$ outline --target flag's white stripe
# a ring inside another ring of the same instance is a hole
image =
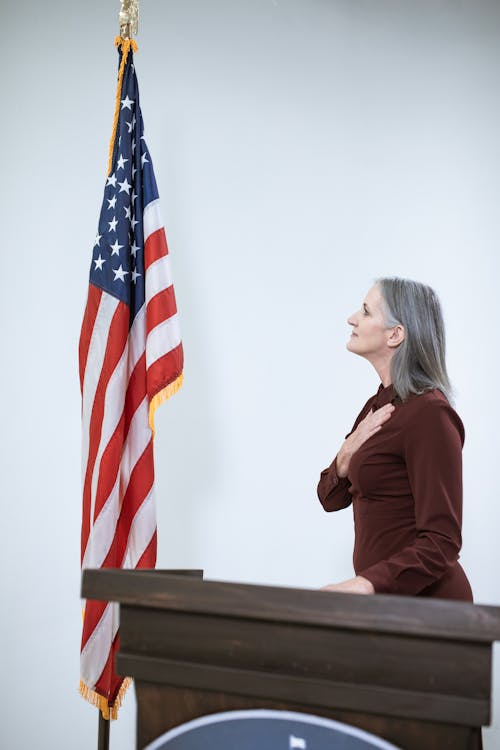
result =
[[[134,568],[137,564],[150,542],[156,529],[156,509],[154,493],[154,487],[152,487],[149,493],[136,513],[132,523],[127,543],[127,548],[125,558],[123,564],[123,568]]]
[[[114,486],[107,500],[94,524],[92,532],[92,545],[87,545],[82,567],[100,567],[104,561],[112,544],[121,508],[121,502],[127,489],[133,469],[146,448],[152,436],[148,421],[148,399],[145,397],[133,416],[123,450],[121,462]]]
[[[120,474],[118,473],[112,490],[105,504],[101,510],[98,517],[92,527],[86,547],[81,569],[100,567],[105,559],[111,545],[115,532],[119,516],[119,504],[118,499]]]
[[[127,361],[128,357],[128,339],[119,361],[108,382],[105,398],[100,440],[93,471],[91,487],[91,526],[87,548],[93,544],[93,525],[94,521],[96,497],[102,457],[107,446],[118,424],[123,412],[126,388],[128,381]]]
[[[130,377],[137,363],[144,351],[144,344],[146,336],[146,308],[144,303],[135,316],[129,336],[129,351],[128,372]]]
[[[143,212],[144,242],[145,243],[151,234],[163,227],[163,222],[161,217],[159,199],[155,199],[146,206]]]
[[[119,629],[120,619],[120,611],[119,606],[116,602],[113,606],[112,628],[111,643],[115,638]]]
[[[149,404],[147,394],[136,411],[131,421],[129,430],[122,453],[121,470],[121,497],[123,498],[128,486],[131,474],[137,462],[144,452],[152,437],[152,433],[149,424]]]
[[[85,563],[84,567],[96,566],[95,558],[99,558],[103,547],[97,548],[95,555],[93,551],[95,527],[94,518],[96,498],[101,460],[104,452],[119,422],[123,412],[126,390],[130,376],[138,361],[144,352],[143,345],[145,334],[145,306],[143,305],[135,319],[121,358],[109,380],[105,396],[104,409],[100,441],[92,475],[90,529],[88,540],[84,556]],[[105,512],[110,522],[116,526],[116,521],[119,510],[108,507]]]
[[[99,622],[82,650],[80,659],[81,671],[81,677],[88,687],[92,689],[94,688],[107,662],[113,639],[113,626],[117,619],[118,604],[114,603],[108,603]]]
[[[171,270],[170,256],[166,254],[151,264],[146,273],[145,290],[146,305],[158,293],[171,286],[173,282]]]
[[[100,302],[92,333],[85,367],[82,396],[82,487],[85,477],[87,466],[90,434],[89,434],[92,409],[99,380],[105,356],[109,329],[114,314],[119,303],[119,300],[103,292]]]
[[[155,327],[148,335],[146,345],[146,366],[148,368],[158,359],[166,354],[177,346],[178,346],[181,340],[180,336],[179,321],[177,313],[172,316]]]

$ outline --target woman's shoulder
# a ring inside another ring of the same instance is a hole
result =
[[[433,389],[420,394],[413,394],[401,405],[406,413],[409,422],[415,424],[419,424],[428,429],[437,429],[441,427],[455,428],[459,433],[463,443],[465,436],[465,432],[463,423],[460,417],[443,392],[438,389]]]
[[[434,388],[419,394],[411,394],[407,400],[408,403],[413,403],[421,407],[425,405],[432,404],[436,407],[443,405],[452,408],[448,399],[441,390]]]

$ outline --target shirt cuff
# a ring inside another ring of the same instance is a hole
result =
[[[328,491],[332,490],[343,483],[346,484],[348,483],[348,477],[339,477],[337,471],[337,455],[329,467],[322,472],[322,475],[325,475],[328,481]]]
[[[376,594],[395,594],[399,593],[396,585],[391,576],[385,561],[382,561],[369,567],[364,570],[356,571],[356,575],[364,577],[372,583]]]

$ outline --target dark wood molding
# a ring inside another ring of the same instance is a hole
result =
[[[115,569],[89,570],[83,572],[82,597],[133,605],[139,603],[147,607],[178,611],[271,620],[281,622],[312,624],[316,626],[341,627],[357,630],[412,634],[456,640],[469,640],[488,642],[500,639],[500,607],[471,604],[446,600],[386,595],[364,596],[313,590],[215,581],[204,581],[179,575],[173,575],[168,571],[130,571]]]
[[[132,656],[123,653],[118,660],[119,673],[133,675],[135,680],[151,683],[165,683],[175,687],[214,691],[227,694],[276,700],[286,703],[290,702],[311,708],[334,706],[338,708],[412,719],[420,719],[425,715],[425,720],[467,726],[489,723],[489,709],[487,701],[460,696],[392,689],[365,684],[352,684],[323,680],[300,678],[288,674],[266,673],[259,671],[234,669],[204,664],[195,664],[164,659]]]

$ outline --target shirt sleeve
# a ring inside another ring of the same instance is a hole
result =
[[[317,489],[318,497],[325,511],[329,512],[340,510],[349,506],[352,502],[352,497],[349,491],[351,484],[347,476],[342,478],[338,476],[336,463],[337,457],[336,455],[333,462],[325,469],[321,473]],[[373,396],[367,402],[359,414],[351,430],[345,437],[346,440],[352,432],[356,429],[359,423],[366,415],[370,409],[373,402]]]
[[[409,424],[405,432],[403,453],[414,501],[416,528],[415,541],[397,553],[357,573],[372,582],[376,593],[416,595],[442,577],[457,560],[461,546],[462,504],[462,450],[464,435],[462,421],[448,403],[431,401],[423,405]]]
[[[325,511],[336,511],[348,507],[352,501],[352,497],[349,491],[350,483],[347,477],[342,478],[338,477],[336,464],[337,458],[336,456],[331,465],[322,471],[320,477],[317,490],[318,497]]]

